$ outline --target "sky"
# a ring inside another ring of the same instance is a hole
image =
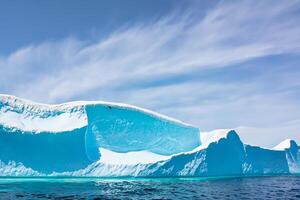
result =
[[[225,128],[236,129],[244,142],[267,147],[272,147],[288,137],[300,141],[300,0],[276,1],[267,0],[257,1],[219,1],[215,0],[205,1],[188,0],[184,1],[160,0],[118,0],[82,1],[60,0],[44,1],[34,0],[22,1],[0,1],[0,93],[9,94],[43,103],[60,103],[79,100],[98,100],[127,103],[150,109],[195,125],[203,131]]]

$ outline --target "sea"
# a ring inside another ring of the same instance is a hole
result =
[[[0,177],[0,199],[78,199],[189,199],[259,199],[300,199],[300,176],[264,176],[262,177],[225,177],[193,178],[121,178],[123,179],[91,178],[49,177],[38,178],[30,177],[23,178]]]

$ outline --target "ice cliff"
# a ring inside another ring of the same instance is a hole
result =
[[[295,141],[287,140],[272,149],[266,149],[245,144],[240,139],[237,133],[233,130],[217,130],[210,132],[203,132],[199,133],[199,129],[193,126],[148,110],[124,104],[101,102],[74,102],[56,105],[39,104],[8,95],[0,95],[0,176],[128,176],[155,177],[186,176],[213,176],[263,174],[279,174],[300,173],[300,149]]]
[[[25,166],[44,173],[69,171],[81,169],[95,161],[101,159],[99,148],[103,148],[114,152],[123,153],[134,151],[146,151],[165,156],[191,150],[200,144],[199,132],[198,128],[148,110],[124,104],[101,102],[74,102],[57,105],[48,105],[35,103],[12,96],[4,95],[0,95],[0,159],[2,163],[7,163],[10,161],[21,163]]]
[[[294,140],[288,139],[282,142],[278,145],[273,148],[275,150],[281,151],[285,151],[287,162],[288,162],[289,170],[292,173],[300,173],[300,148]]]

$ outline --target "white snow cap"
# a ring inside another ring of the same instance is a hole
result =
[[[272,148],[274,150],[280,150],[280,151],[291,148],[292,145],[294,144],[298,145],[297,144],[294,140],[288,139],[287,139],[283,141],[279,144]]]
[[[23,131],[34,132],[38,133],[41,132],[60,132],[72,130],[83,127],[87,125],[87,117],[83,108],[84,107],[70,107],[62,104],[60,105],[51,105],[35,103],[30,101],[21,99],[13,96],[0,94],[0,124],[6,127],[11,128],[15,128]]]
[[[188,124],[176,119],[157,113],[153,111],[138,107],[126,104],[120,103],[116,103],[100,101],[77,101],[60,104],[46,104],[38,103],[13,96],[9,95],[0,94],[0,123],[6,127],[19,129],[23,131],[31,131],[40,132],[45,131],[54,132],[67,131],[72,130],[83,127],[87,125],[87,115],[85,111],[85,105],[108,105],[114,107],[138,111],[165,120],[178,124],[185,126],[197,128],[195,126]]]
[[[212,131],[206,132],[200,132],[200,141],[201,145],[198,147],[189,152],[184,152],[187,153],[194,153],[194,152],[202,150],[207,148],[210,144],[214,142],[218,142],[219,140],[223,138],[227,138],[228,134],[232,131],[236,132],[232,129],[217,129]]]

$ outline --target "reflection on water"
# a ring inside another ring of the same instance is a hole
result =
[[[83,199],[300,199],[300,176],[276,176],[274,177],[261,177],[210,179],[197,178],[185,179],[115,179],[71,178],[41,178],[37,179],[33,178],[0,178],[0,199]]]

